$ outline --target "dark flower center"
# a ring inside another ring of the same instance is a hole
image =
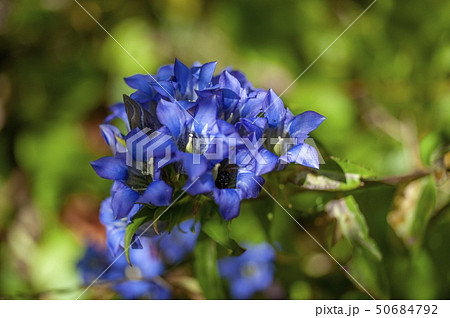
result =
[[[236,180],[238,167],[234,164],[230,164],[228,163],[228,159],[224,159],[218,166],[217,171],[217,175],[215,179],[215,186],[220,189],[233,188],[237,187],[236,186]]]
[[[227,171],[220,171],[215,181],[215,183],[216,187],[220,189],[227,188],[231,180],[231,174]]]
[[[150,175],[145,175],[140,171],[137,169],[133,167],[129,167],[128,172],[128,178],[126,182],[127,185],[132,189],[137,192],[141,194],[145,191],[147,187],[152,181],[152,176]]]

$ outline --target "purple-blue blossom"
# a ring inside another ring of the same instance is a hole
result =
[[[100,279],[95,283],[101,284],[104,283],[120,294],[123,299],[171,299],[171,292],[169,287],[162,283],[158,276],[162,274],[164,270],[164,266],[162,262],[159,258],[154,244],[147,240],[142,240],[142,249],[133,249],[130,253],[130,257],[134,265],[130,267],[124,255],[113,257],[109,254],[107,250],[97,246],[89,246],[83,258],[77,266],[80,271],[85,285],[89,285],[98,278]]]
[[[131,249],[143,249],[142,240],[155,247],[154,251],[158,254],[157,262],[161,264],[163,259],[166,263],[172,264],[179,262],[189,253],[193,250],[200,230],[200,222],[195,223],[195,219],[189,219],[182,222],[169,233],[165,228],[165,222],[159,222],[158,228],[161,232],[158,234],[153,226],[145,226],[141,229],[137,231],[132,241]],[[115,219],[111,204],[111,196],[102,202],[100,210],[100,220],[105,227],[106,231],[106,244],[110,257],[117,257],[123,253],[125,249],[124,242],[126,228],[129,222],[127,218]],[[136,206],[134,210],[138,210],[140,206]],[[131,262],[133,265],[133,259],[131,258]]]
[[[178,226],[177,226],[169,233],[165,233],[158,241],[158,246],[161,253],[162,257],[166,262],[170,264],[174,264],[179,262],[183,260],[189,252],[190,252],[194,249],[200,229],[200,224],[198,221],[196,224],[194,219],[190,219],[180,223]]]
[[[111,114],[101,126],[101,131],[113,154],[91,163],[98,176],[114,181],[111,192],[114,219],[131,218],[139,207],[146,205],[152,207],[167,206],[172,202],[174,191],[183,190],[194,196],[204,195],[215,201],[224,220],[230,220],[240,215],[240,201],[257,197],[264,182],[263,175],[283,168],[286,164],[296,163],[313,168],[319,168],[318,152],[305,141],[312,130],[316,129],[326,118],[312,111],[307,111],[295,117],[273,90],[255,89],[242,72],[229,69],[224,70],[214,76],[216,62],[198,64],[188,67],[176,59],[174,64],[161,67],[155,76],[138,74],[125,79],[127,84],[136,90],[130,97],[124,95],[124,103],[112,105]],[[124,120],[127,131],[121,131],[111,124],[115,118]],[[166,173],[168,165],[174,168],[171,176]],[[184,184],[173,183],[173,179],[186,180]]]
[[[229,282],[231,295],[234,299],[249,299],[255,292],[264,290],[272,284],[275,270],[274,262],[275,258],[275,252],[271,245],[267,243],[263,243],[256,245],[246,245],[247,250],[239,256],[230,256],[219,260],[218,265],[220,276],[224,278]]]

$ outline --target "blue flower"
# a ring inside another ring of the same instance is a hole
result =
[[[149,173],[145,172],[149,170],[147,160],[145,169],[136,169],[136,151],[132,148],[135,144],[125,142],[141,131],[137,128],[131,131],[123,140],[118,132],[110,126],[102,125],[102,133],[115,155],[108,157],[104,157],[90,163],[95,171],[100,177],[114,181],[111,191],[111,204],[115,219],[119,219],[125,217],[130,217],[130,212],[139,204],[146,204],[154,206],[167,206],[172,202],[173,188],[168,185],[165,181],[159,179],[160,169],[154,169]],[[156,157],[155,164],[158,165],[163,155],[153,152]],[[162,137],[156,136],[149,140],[147,147]],[[127,159],[133,162],[127,164]],[[145,138],[149,137],[142,133]]]
[[[128,223],[126,218],[119,219],[115,219],[114,214],[112,207],[112,199],[113,198],[109,197],[102,202],[100,209],[100,220],[105,227],[106,231],[106,244],[109,252],[111,256],[115,257],[124,250],[124,243],[125,231]],[[131,247],[138,248],[142,247],[139,240],[133,240],[133,246]],[[141,207],[137,206],[133,208],[135,214]]]
[[[84,284],[89,285],[98,278],[100,282],[107,283],[125,299],[136,299],[140,298],[149,299],[170,299],[171,293],[167,286],[161,283],[159,276],[163,273],[164,269],[163,263],[159,259],[153,243],[146,239],[142,241],[142,249],[130,250],[130,257],[134,265],[131,268],[128,264],[124,254],[120,256],[116,259],[110,255],[103,249],[97,246],[89,246],[83,259],[79,262],[78,267],[81,272]]]
[[[240,256],[229,256],[218,261],[219,274],[229,282],[230,286],[231,296],[236,299],[249,299],[255,292],[264,290],[272,284],[275,268],[273,263],[275,258],[275,250],[267,243],[263,243],[253,246],[246,246],[247,250]]]
[[[227,96],[221,98],[213,94],[208,96],[199,98],[194,115],[189,117],[184,114],[175,103],[162,101],[158,105],[157,112],[159,120],[171,132],[173,139],[179,150],[178,155],[182,163],[181,170],[188,175],[188,180],[184,188],[192,195],[206,194],[212,197],[219,206],[219,211],[226,220],[230,220],[239,214],[241,199],[256,198],[264,181],[260,175],[272,171],[278,158],[260,145],[255,150],[270,162],[265,165],[257,165],[252,161],[252,166],[238,161],[234,163],[229,160],[230,155],[229,151],[233,146],[240,151],[244,146],[254,148],[253,144],[243,141],[236,126],[219,118],[224,118],[220,113],[225,109],[230,109],[239,105],[239,94],[243,91],[238,80],[230,74],[226,73],[219,82],[221,89],[228,91]],[[225,107],[224,100],[231,103]],[[251,157],[252,153],[246,151],[247,155]],[[235,97],[236,105],[231,101]],[[238,155],[236,159],[246,157]],[[232,109],[230,114],[234,114]]]
[[[309,135],[309,133],[318,127],[325,119],[325,117],[313,111],[308,111],[296,116],[291,113],[289,109],[285,109],[282,100],[270,89],[268,94],[263,104],[264,116],[267,120],[267,126],[262,136],[271,141],[270,147],[279,157],[280,163],[285,164],[294,162],[306,166],[319,169],[319,159],[317,151],[314,147],[306,143],[305,140]]]
[[[198,222],[194,225],[194,219],[190,219],[183,222],[173,229],[171,233],[167,233],[163,235],[159,241],[159,247],[164,260],[168,263],[173,264],[180,262],[185,257],[187,253],[191,252],[194,248],[200,229],[200,223]],[[194,226],[195,232],[190,231]]]
[[[198,91],[212,88],[212,78],[217,62],[211,62],[200,66],[195,65],[190,68],[185,65],[176,59],[174,65],[167,65],[160,68],[156,76],[138,74],[125,79],[126,83],[131,87],[138,90],[130,96],[150,111],[156,104],[161,99],[174,102],[180,107],[187,110],[194,106]]]
[[[255,198],[259,195],[261,188],[265,181],[261,175],[270,172],[275,168],[278,158],[256,141],[254,136],[253,141],[245,139],[244,144],[236,146],[237,150],[237,154],[234,162],[227,159],[217,162],[209,162],[209,170],[204,173],[200,179],[192,181],[189,180],[185,187],[190,194],[195,195],[203,193],[212,197],[219,207],[219,211],[225,220],[231,220],[239,215],[241,200]]]
[[[99,277],[110,264],[107,250],[99,246],[95,245],[89,245],[86,250],[84,255],[82,259],[78,262],[77,267],[80,271],[83,282],[85,285],[89,285]]]
[[[194,224],[194,219],[189,219],[176,226],[169,234],[166,230],[167,223],[162,221],[158,222],[158,226],[160,233],[156,232],[154,227],[144,227],[138,230],[132,240],[131,249],[143,249],[141,241],[150,239],[154,241],[158,247],[158,250],[166,262],[171,264],[180,262],[187,254],[193,250],[200,230],[200,223]],[[100,220],[105,227],[106,231],[106,242],[108,250],[111,256],[116,257],[125,250],[124,241],[126,228],[129,222],[128,218],[114,219],[111,203],[111,196],[102,202],[100,210]],[[130,213],[130,218],[140,209],[141,205],[136,205]],[[190,231],[194,227],[195,232]]]
[[[293,162],[318,169],[319,163],[317,150],[305,142],[310,132],[318,127],[325,118],[317,113],[310,111],[294,116],[272,89],[267,90],[255,89],[242,72],[226,69],[213,77],[216,61],[201,65],[197,63],[190,68],[176,59],[174,64],[161,67],[155,76],[138,74],[125,79],[127,84],[137,90],[129,97],[124,94],[124,103],[113,105],[111,114],[101,126],[102,133],[114,156],[102,158],[91,164],[101,177],[115,181],[112,188],[112,208],[116,219],[133,216],[134,207],[144,204],[155,206],[170,205],[173,192],[181,188],[194,196],[205,194],[218,204],[220,213],[228,221],[239,215],[241,200],[257,197],[264,182],[263,175],[283,168]],[[124,135],[110,123],[117,118],[124,120],[128,131]],[[169,176],[164,170],[168,165],[173,167]],[[184,186],[174,181],[187,180]],[[179,179],[182,174],[188,177]]]
[[[219,211],[225,220],[231,220],[239,215],[241,200],[245,199],[256,198],[261,190],[261,185],[264,184],[264,179],[251,170],[247,170],[245,166],[241,167],[236,163],[230,163],[228,159],[225,159],[215,165],[209,170],[204,173],[199,179],[191,181],[189,179],[185,187],[191,195],[205,194],[213,198],[219,207]]]
[[[131,218],[138,212],[142,205],[138,204],[134,206],[130,212],[129,216],[119,219],[115,219],[112,204],[112,198],[110,197],[102,202],[100,209],[100,221],[105,226],[106,232],[106,244],[111,256],[116,256],[123,252],[125,248],[124,243],[125,234],[127,226],[129,223]],[[152,226],[147,229],[139,229],[132,240],[132,245],[130,246],[134,249],[138,248],[139,249],[143,247],[138,237],[141,236],[147,238],[152,238],[157,236],[157,234]],[[159,226],[164,229],[164,223]]]

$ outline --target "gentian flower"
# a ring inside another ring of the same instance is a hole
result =
[[[200,223],[198,222],[194,224],[194,219],[190,219],[181,223],[173,229],[171,233],[162,234],[162,237],[159,239],[158,244],[160,250],[163,258],[166,262],[170,264],[174,264],[180,262],[186,255],[194,249],[200,229]],[[194,227],[194,232],[190,231]]]
[[[230,285],[231,296],[236,299],[249,299],[255,292],[264,290],[272,284],[274,272],[275,268],[273,262],[275,258],[275,250],[267,243],[260,243],[262,244],[251,246],[244,246],[248,249],[244,253],[239,256],[229,256],[218,261],[219,274],[228,281]]]
[[[116,127],[108,124],[103,124],[101,127],[102,134],[105,140],[109,145],[114,156],[106,157],[101,158],[91,163],[92,167],[100,177],[114,181],[111,191],[111,203],[115,218],[118,219],[129,216],[133,208],[137,204],[147,204],[155,206],[166,206],[170,204],[172,200],[173,189],[165,182],[159,179],[159,169],[154,170],[149,174],[145,173],[143,169],[139,169],[135,168],[136,151],[133,148],[134,144],[126,141],[140,133],[147,138],[147,135],[141,132],[139,128],[135,128],[125,136],[120,133]],[[162,138],[158,135],[150,139],[150,144]],[[132,162],[127,164],[127,159],[131,158]],[[144,164],[148,165],[148,161]],[[156,158],[157,163],[159,158]]]
[[[169,234],[166,230],[166,223],[161,221],[158,222],[159,233],[157,233],[154,227],[144,226],[136,232],[131,245],[132,249],[142,249],[141,239],[152,240],[163,260],[170,264],[178,263],[189,253],[193,250],[200,230],[200,223],[198,222],[194,225],[194,219],[189,219],[176,226]],[[126,228],[129,222],[128,218],[114,219],[111,203],[111,196],[102,202],[100,210],[100,219],[106,230],[106,242],[109,253],[112,257],[116,257],[123,252],[125,248],[124,244],[124,240]],[[139,210],[140,204],[133,208],[132,214]],[[191,232],[192,228],[196,232]]]
[[[177,59],[174,64],[161,67],[155,76],[137,74],[125,79],[128,85],[137,90],[129,97],[124,95],[124,103],[113,105],[111,114],[101,126],[102,133],[114,156],[102,158],[92,163],[95,170],[101,177],[115,181],[112,188],[112,207],[115,219],[126,217],[130,219],[141,205],[162,206],[171,204],[173,190],[183,189],[194,196],[205,194],[216,202],[224,219],[231,220],[239,215],[241,200],[256,198],[264,181],[263,175],[275,170],[280,170],[287,164],[293,162],[315,168],[319,166],[317,151],[305,141],[311,131],[318,127],[325,118],[317,113],[310,111],[294,116],[284,105],[281,99],[271,90],[255,89],[242,72],[227,69],[213,77],[216,62],[196,64],[189,68]],[[125,120],[127,131],[124,135],[110,123],[117,118]],[[167,175],[166,166],[172,166],[175,175]],[[186,180],[184,186],[172,180]]]
[[[294,162],[306,166],[319,169],[319,159],[317,151],[314,147],[306,143],[305,140],[308,136],[310,132],[317,128],[325,119],[325,117],[313,111],[308,111],[296,116],[293,115],[290,110],[285,108],[282,100],[270,89],[263,104],[264,116],[267,120],[267,125],[263,135],[265,137],[272,142],[270,147],[279,157],[280,162],[285,164]],[[289,148],[289,143],[293,144]]]
[[[152,299],[169,299],[171,294],[167,286],[163,285],[158,277],[164,271],[164,267],[155,250],[155,245],[148,240],[142,240],[142,249],[130,250],[130,257],[133,262],[133,267],[129,267],[124,254],[116,259],[107,254],[105,249],[95,246],[89,246],[83,259],[79,262],[78,267],[81,272],[84,284],[89,285],[100,276],[101,282],[107,283],[125,299],[135,299],[139,298]],[[103,271],[108,268],[106,272]],[[107,267],[111,264],[111,267]]]
[[[178,105],[187,110],[194,106],[197,98],[197,91],[201,91],[213,87],[211,82],[217,62],[212,62],[201,65],[194,65],[191,69],[176,59],[174,65],[167,65],[160,68],[155,76],[138,74],[124,79],[130,87],[138,90],[130,96],[149,110],[157,104],[153,104],[163,98],[168,101],[176,101]]]
[[[120,293],[125,299],[147,298],[152,299],[165,299],[170,298],[170,290],[165,286],[159,283],[158,276],[162,274],[164,270],[164,266],[161,259],[159,258],[156,246],[152,240],[147,238],[140,238],[142,249],[130,249],[130,261],[134,266],[130,267],[124,254],[120,256],[110,269],[113,269],[108,275],[108,280],[119,281],[124,281],[113,286],[114,290]]]
[[[100,209],[100,220],[105,227],[106,231],[106,244],[109,252],[112,257],[115,257],[124,250],[124,240],[126,228],[128,223],[127,218],[115,219],[114,214],[112,207],[112,199],[113,198],[109,197],[102,202]],[[139,240],[132,240],[132,247],[136,248],[140,248],[142,247]],[[139,206],[132,208],[137,212]]]
[[[88,245],[82,259],[78,262],[77,267],[80,271],[82,280],[85,285],[89,284],[97,279],[110,264],[108,255],[108,251],[103,247],[91,244],[92,245]]]
[[[152,180],[151,176],[147,176],[143,174],[135,168],[126,166],[123,159],[112,157],[104,157],[91,163],[94,169],[100,177],[116,181],[112,184],[111,193],[111,203],[115,218],[118,219],[129,216],[136,204],[147,204],[155,206],[166,206],[170,204],[172,200],[173,189],[165,182],[161,180]]]

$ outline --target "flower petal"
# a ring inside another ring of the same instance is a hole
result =
[[[125,138],[128,151],[137,162],[147,162],[153,158],[155,163],[160,157],[166,162],[173,158],[177,149],[173,141],[172,135],[167,127],[164,126],[148,135],[139,129],[135,129],[128,134]]]
[[[169,100],[174,101],[175,92],[174,83],[171,81],[160,81],[152,83],[151,84],[152,88],[159,94],[163,97]]]
[[[221,74],[219,81],[219,87],[221,88],[222,96],[223,110],[227,110],[234,107],[239,100],[240,96],[241,86],[239,82],[236,78],[226,71]]]
[[[252,117],[254,117],[258,115],[262,110],[262,106],[264,102],[267,97],[267,92],[263,91],[259,91],[257,92],[252,92],[249,96],[247,100],[245,102],[240,108],[240,114],[241,118]]]
[[[265,113],[265,117],[268,119],[268,123],[269,127],[276,127],[284,121],[286,112],[283,101],[278,97],[272,89],[269,89],[265,102],[263,105],[263,109]]]
[[[246,77],[242,72],[235,70],[234,70],[229,73],[239,80],[240,83],[242,88],[246,89],[250,89],[253,90],[253,86],[251,82],[248,81]]]
[[[234,299],[249,299],[256,291],[255,287],[249,282],[247,278],[240,277],[233,280],[232,279],[231,286],[231,294]]]
[[[211,172],[209,172],[196,179],[189,179],[184,186],[183,189],[184,190],[190,194],[194,196],[202,194],[204,194],[212,192],[215,187],[215,184],[213,176]]]
[[[185,94],[188,88],[189,83],[191,82],[192,78],[191,72],[189,68],[177,59],[175,59],[174,72],[175,77],[178,84],[179,84],[179,88],[182,95],[186,95]]]
[[[161,259],[159,258],[158,253],[155,253],[156,245],[151,239],[145,238],[140,238],[142,246],[142,249],[131,249],[129,254],[131,263],[135,266],[139,268],[142,278],[152,278],[162,274],[164,270],[164,265]]]
[[[289,127],[289,133],[291,137],[296,138],[300,138],[305,139],[311,131],[315,130],[326,118],[323,116],[313,111],[307,111],[303,113],[296,116],[292,121]]]
[[[183,165],[183,169],[187,174],[191,180],[195,179],[199,177],[205,173],[208,168],[208,163],[206,159],[203,155],[188,153],[183,153],[185,152],[179,154],[181,155]]]
[[[264,148],[260,148],[259,155],[264,159],[262,160],[255,160],[257,161],[255,174],[259,176],[270,172],[274,170],[276,166],[278,161],[278,157],[274,154],[268,150]]]
[[[230,91],[228,92],[227,93],[227,97],[230,98],[239,98],[239,94],[241,89],[241,86],[239,80],[228,72],[229,71],[224,71],[221,75],[219,81],[219,87],[223,90]]]
[[[174,66],[173,64],[169,64],[161,67],[158,69],[157,76],[158,81],[166,81],[171,79],[171,78],[174,74]]]
[[[137,74],[132,76],[124,78],[126,84],[132,88],[139,90],[145,93],[145,94],[152,95],[152,90],[149,84],[149,83],[154,82],[153,78],[150,75],[146,74]]]
[[[123,185],[118,189],[116,191],[112,197],[112,208],[114,215],[114,219],[120,219],[126,217],[133,207],[139,195],[138,193],[122,183],[119,184]]]
[[[193,250],[195,246],[200,229],[200,222],[195,223],[195,233],[192,232],[191,229],[194,225],[194,219],[190,219],[181,223],[173,229],[171,233],[168,233],[162,237],[159,241],[159,245],[161,253],[163,254],[164,258],[168,263],[172,264],[180,262],[185,256],[185,255]]]
[[[151,204],[155,206],[169,206],[172,201],[173,189],[168,184],[163,181],[154,181],[149,185],[145,191],[137,200],[137,202],[145,204]]]
[[[91,161],[91,165],[95,171],[100,177],[111,180],[125,180],[128,175],[128,168],[123,160],[111,156],[109,157],[104,157],[92,162]]]
[[[164,100],[160,100],[157,107],[157,116],[159,121],[168,128],[175,139],[178,139],[181,133],[184,132],[186,120],[185,110],[175,103],[169,102]]]
[[[101,124],[100,127],[101,133],[106,142],[110,147],[111,150],[114,155],[118,152],[123,154],[126,150],[126,149],[123,144],[120,143],[118,139],[123,139],[123,137],[120,132],[118,128],[112,125],[108,124]]]
[[[284,161],[290,163],[295,162],[304,166],[319,169],[319,159],[317,151],[314,147],[306,143],[303,143],[293,147],[289,150],[288,150],[286,154],[280,157],[280,161]]]
[[[234,278],[240,271],[240,262],[237,256],[228,256],[218,260],[218,268],[220,276],[225,278],[230,279]]]
[[[212,84],[211,83],[211,82],[215,68],[217,64],[217,62],[210,62],[201,66],[198,82],[198,90],[203,90]]]
[[[250,136],[253,132],[255,136],[258,141],[263,135],[264,131],[267,126],[267,118],[257,117],[255,118],[242,118],[240,122],[240,123],[245,129],[248,133]]]
[[[198,105],[194,118],[195,119],[194,124],[194,128],[195,132],[199,135],[205,135],[205,132],[210,128],[214,126],[216,122],[218,109],[218,105],[216,96],[211,96],[201,100]]]
[[[214,199],[216,203],[217,203],[219,207],[219,211],[223,218],[228,221],[238,216],[240,211],[240,207],[241,199],[236,189],[217,189],[217,187],[214,191]]]
[[[125,107],[123,103],[117,103],[113,105],[109,107],[109,108],[112,113],[105,118],[104,123],[105,124],[110,124],[113,120],[117,118],[122,120],[125,124],[127,128],[128,132],[130,129],[128,119],[125,109]]]
[[[260,176],[256,176],[255,174],[248,172],[243,172],[238,174],[236,184],[236,188],[240,190],[241,195],[240,196],[242,199],[257,198],[261,190],[261,186],[264,184],[265,180]]]

